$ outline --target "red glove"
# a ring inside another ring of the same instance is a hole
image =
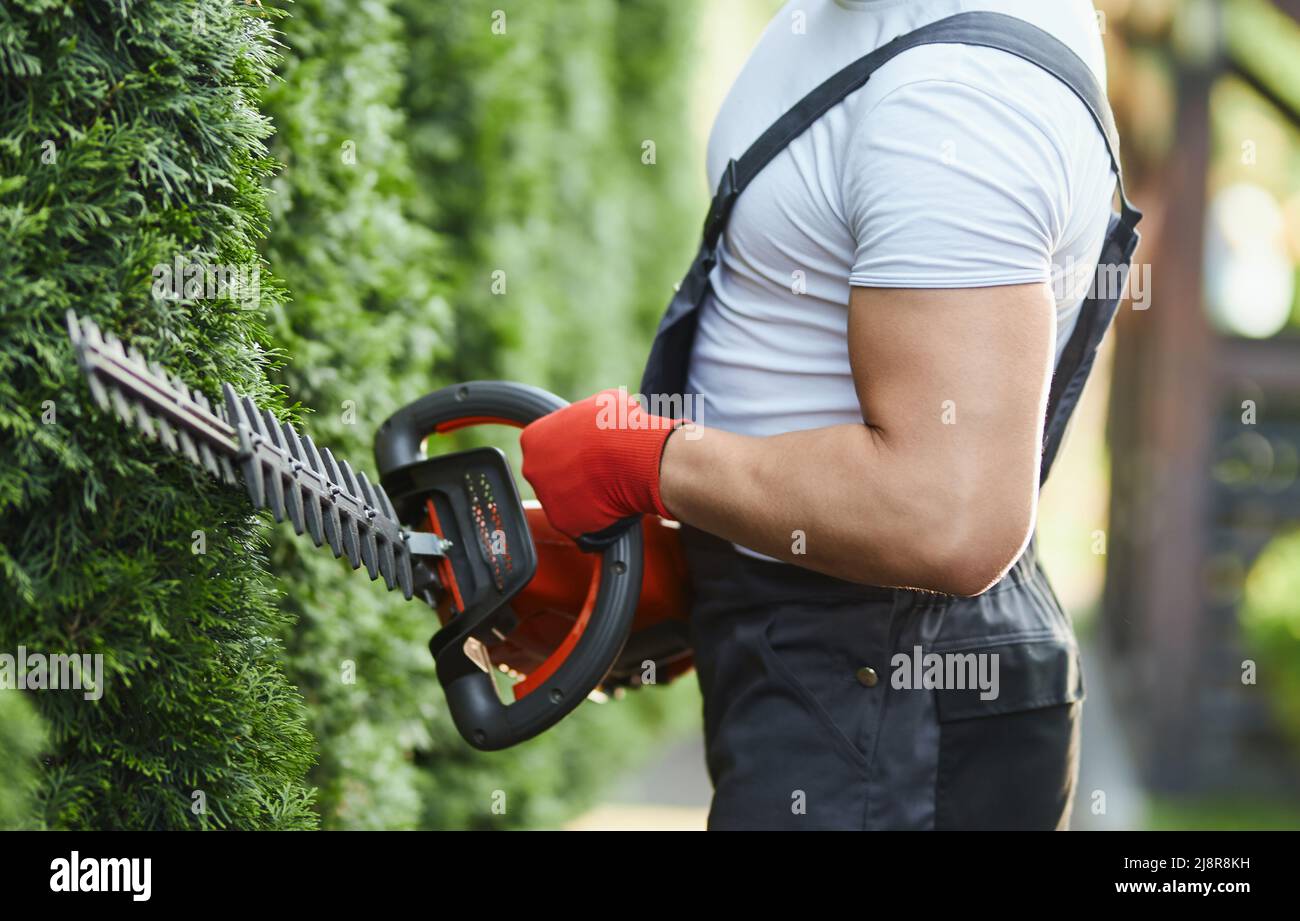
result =
[[[659,497],[659,466],[665,442],[680,421],[650,415],[630,398],[625,388],[606,390],[554,412],[528,425],[522,432],[523,475],[533,487],[550,523],[560,532],[594,546],[611,541],[627,521],[645,513],[672,518]]]

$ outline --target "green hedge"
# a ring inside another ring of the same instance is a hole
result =
[[[689,5],[665,0],[507,3],[399,0],[411,49],[406,93],[413,161],[422,180],[415,212],[446,235],[452,248],[452,299],[457,323],[453,348],[443,366],[451,378],[505,376],[542,384],[572,399],[609,385],[637,385],[650,334],[693,250],[704,204],[695,193],[693,147],[686,115],[694,17]],[[654,164],[642,162],[645,141],[654,142]],[[493,283],[504,277],[505,294],[494,293]]]
[[[36,824],[34,805],[35,795],[39,786],[38,759],[47,742],[45,729],[41,720],[21,693],[0,691],[0,805],[0,830],[26,829]]]
[[[432,365],[443,344],[448,321],[437,273],[443,260],[435,234],[405,216],[403,202],[415,194],[404,143],[405,127],[399,105],[405,52],[398,22],[386,0],[357,4],[343,0],[301,0],[285,6],[283,79],[267,94],[266,109],[278,128],[272,152],[282,165],[272,184],[272,231],[265,254],[291,294],[274,312],[270,327],[277,343],[290,358],[282,375],[291,395],[311,410],[304,425],[322,443],[370,469],[372,433],[390,412],[432,388]],[[320,759],[314,775],[327,828],[410,828],[417,823],[422,808],[414,749],[427,748],[440,694],[426,645],[436,619],[429,608],[407,603],[288,532],[275,535],[273,559],[287,591],[284,606],[297,624],[290,640],[293,676],[307,696]]]
[[[286,596],[266,576],[264,525],[246,514],[244,497],[146,445],[88,406],[60,325],[69,305],[122,333],[209,393],[224,379],[276,404],[279,385],[304,404],[305,428],[365,464],[374,427],[397,405],[450,381],[498,374],[542,384],[573,398],[610,383],[635,383],[649,332],[692,248],[697,213],[684,112],[690,12],[665,0],[532,3],[508,9],[505,35],[492,33],[494,3],[308,0],[265,10],[223,2],[136,2],[122,8],[28,1],[0,8],[0,430],[0,561],[6,605],[0,618],[0,652],[27,648],[105,654],[108,692],[98,704],[55,692],[2,698],[0,739],[8,752],[31,752],[48,729],[34,811],[13,798],[0,800],[0,822],[55,827],[314,827],[320,814],[327,827],[509,827],[559,824],[668,728],[692,719],[690,687],[642,695],[610,707],[586,706],[548,736],[506,753],[474,753],[452,729],[425,645],[435,618],[275,528],[270,554]],[[153,299],[151,269],[175,259],[250,266],[267,231],[261,301]],[[285,49],[263,109],[275,122],[276,175],[261,146],[270,125],[253,107],[273,67],[266,16],[276,19]],[[24,791],[22,758],[10,758],[5,791]],[[192,531],[206,532],[206,554],[190,553]],[[506,292],[490,291],[495,270],[506,272]],[[656,163],[643,163],[644,141],[655,142]],[[194,791],[203,791],[208,811],[193,813]],[[41,423],[48,400],[58,422]]]
[[[421,181],[413,212],[441,233],[449,248],[449,296],[456,320],[450,349],[438,366],[444,380],[502,376],[544,386],[570,399],[622,382],[635,388],[654,325],[694,247],[695,218],[704,205],[696,200],[686,99],[694,15],[690,6],[665,0],[510,3],[398,0],[410,50],[405,95],[412,161]],[[427,766],[426,827],[552,826],[589,801],[626,766],[646,760],[665,733],[694,721],[698,702],[689,681],[676,689],[634,694],[610,706],[585,705],[548,734],[513,751],[482,756],[466,747],[441,720],[437,747],[419,758]],[[653,165],[641,159],[646,139],[655,142]],[[504,797],[505,815],[491,813],[494,797]]]
[[[200,263],[255,267],[254,241],[265,226],[266,121],[251,105],[272,66],[266,27],[252,6],[216,1],[141,0],[120,4],[9,0],[0,9],[0,575],[0,651],[103,655],[104,697],[94,702],[71,690],[27,693],[50,731],[33,824],[59,828],[306,828],[317,824],[304,778],[312,755],[300,695],[285,678],[278,636],[285,626],[264,561],[264,532],[239,490],[219,486],[200,471],[149,446],[88,405],[88,392],[74,366],[63,323],[70,307],[116,331],[210,394],[226,379],[268,400],[260,313],[278,294],[264,280],[260,304],[229,299],[171,300],[152,296],[154,267],[181,258]],[[195,531],[205,534],[206,553],[191,552]]]
[[[469,377],[509,375],[574,394],[572,367],[586,370],[592,390],[610,369],[634,367],[647,345],[645,330],[680,266],[671,248],[632,238],[639,228],[680,223],[687,165],[681,156],[651,168],[640,163],[640,137],[657,130],[686,146],[674,80],[651,80],[656,60],[681,55],[683,14],[663,4],[528,4],[528,15],[548,31],[567,29],[582,52],[583,69],[569,71],[529,37],[512,50],[493,42],[491,5],[437,2],[403,5],[377,0],[365,6],[310,0],[286,6],[284,80],[266,98],[278,130],[273,153],[285,164],[273,183],[272,230],[266,256],[291,293],[271,322],[276,342],[290,357],[283,374],[291,394],[312,410],[305,425],[324,442],[366,461],[374,429],[396,406],[438,386]],[[294,675],[308,697],[320,758],[315,774],[325,825],[338,828],[509,827],[558,824],[683,710],[666,696],[580,712],[552,733],[514,751],[484,755],[470,750],[451,726],[426,645],[437,624],[432,611],[389,594],[290,537],[276,535],[274,559],[288,590],[285,607],[299,621],[291,642]],[[584,303],[567,289],[573,272],[579,283],[606,288],[605,304]],[[488,294],[491,268],[503,263],[509,273],[505,298]],[[628,333],[616,343],[584,335],[591,320]],[[643,33],[646,58],[627,59],[629,28]],[[524,343],[547,363],[533,367],[511,355]],[[604,213],[604,245],[586,213]],[[517,144],[521,131],[534,134],[536,150]],[[517,91],[542,108],[535,112],[511,98]],[[624,270],[601,267],[595,246]],[[494,241],[513,241],[499,264]],[[643,280],[657,272],[654,294],[646,295]],[[553,354],[557,341],[572,342],[566,355]]]

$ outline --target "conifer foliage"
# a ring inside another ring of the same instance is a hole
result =
[[[308,409],[304,427],[320,441],[369,468],[373,433],[391,411],[446,382],[432,373],[449,325],[447,304],[440,295],[443,253],[433,231],[408,217],[404,206],[417,192],[407,160],[405,117],[399,106],[406,57],[401,24],[386,1],[299,0],[283,5],[283,59],[264,106],[277,127],[271,150],[281,167],[272,181],[272,217],[266,257],[290,295],[273,313],[269,330],[288,359],[280,374],[292,396]],[[405,602],[282,530],[273,535],[275,570],[286,590],[284,608],[296,623],[290,641],[292,675],[310,701],[310,722],[320,755],[314,779],[326,828],[401,828],[416,827],[423,808],[413,750],[431,745],[430,728],[440,716],[441,694],[427,646],[438,621],[428,605]]]
[[[365,459],[376,427],[396,407],[428,391],[468,377],[505,374],[573,396],[639,363],[648,342],[646,316],[656,315],[686,256],[648,230],[678,226],[690,189],[681,101],[686,70],[678,65],[690,16],[659,1],[514,4],[379,0],[363,5],[324,0],[285,4],[283,76],[267,96],[266,109],[276,125],[273,153],[284,166],[274,179],[268,258],[290,293],[270,327],[288,359],[283,371],[290,393],[312,410],[305,427],[324,441]],[[496,828],[556,824],[599,790],[613,768],[630,762],[671,716],[682,695],[645,695],[612,708],[583,708],[552,731],[514,750],[483,755],[467,747],[451,723],[426,645],[438,625],[432,610],[399,601],[284,534],[275,535],[275,571],[285,577],[286,606],[298,623],[291,641],[292,673],[308,697],[320,758],[315,773],[324,825],[331,828]],[[642,139],[656,137],[668,153],[661,164],[642,163]],[[492,272],[508,274],[506,291],[494,295]],[[558,57],[547,43],[563,38],[570,53]],[[557,353],[556,342],[576,343],[576,353]]]
[[[285,679],[279,636],[286,626],[264,560],[265,533],[241,492],[154,448],[91,406],[68,345],[63,315],[70,307],[110,328],[210,395],[226,380],[261,399],[269,399],[262,315],[279,295],[262,270],[255,244],[266,223],[264,180],[271,166],[262,144],[271,127],[254,106],[274,67],[268,24],[256,7],[219,0],[76,3],[57,0],[7,0],[0,10],[0,581],[0,654],[102,655],[102,697],[66,690],[30,690],[26,695],[48,732],[34,813],[23,823],[59,828],[306,828],[317,824],[305,775],[313,756],[300,693]],[[255,281],[238,289],[211,283],[224,267]]]
[[[690,8],[669,0],[503,3],[447,0],[129,0],[114,4],[5,0],[0,22],[0,652],[103,655],[103,694],[0,691],[0,828],[495,828],[559,824],[694,704],[688,684],[604,708],[586,707],[526,746],[488,755],[469,749],[452,726],[426,645],[437,626],[434,611],[384,591],[301,540],[249,514],[246,497],[143,441],[92,406],[67,344],[63,315],[69,307],[113,330],[211,396],[225,380],[272,407],[300,401],[303,429],[367,468],[373,431],[392,410],[428,391],[464,378],[508,375],[575,398],[604,385],[635,382],[652,326],[689,254],[703,201],[692,181],[685,107]],[[236,290],[187,273],[196,265],[242,281]]]
[[[23,695],[15,692],[0,693],[0,768],[0,829],[8,830],[29,828],[35,825],[35,815],[32,806],[39,780],[38,759],[46,741],[44,730],[39,717],[32,709]]]

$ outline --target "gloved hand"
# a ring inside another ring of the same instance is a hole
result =
[[[550,523],[559,531],[590,548],[609,543],[639,514],[653,514],[670,517],[659,496],[659,465],[666,441],[680,421],[649,415],[623,388],[606,390],[540,418],[526,427],[522,432],[523,475],[532,485]]]

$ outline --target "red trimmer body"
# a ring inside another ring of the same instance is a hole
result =
[[[538,388],[508,382],[476,381],[443,388],[396,412],[378,431],[375,450],[382,481],[404,527],[437,535],[442,548],[437,558],[424,557],[415,574],[417,594],[436,608],[442,627],[430,644],[454,721],[464,737],[477,748],[496,749],[519,743],[554,724],[594,691],[666,683],[691,668],[688,578],[676,524],[657,518],[642,519],[602,547],[588,551],[552,528],[537,502],[522,502],[504,453],[492,447],[441,454],[441,436],[476,424],[523,426],[565,405],[563,400]],[[502,673],[514,680],[503,701],[493,677]]]
[[[538,555],[538,572],[511,604],[519,624],[506,639],[487,648],[493,662],[522,677],[512,690],[517,698],[531,692],[545,679],[547,657],[577,641],[592,612],[597,569],[596,559],[550,525],[539,503],[525,502],[525,513]],[[664,683],[690,670],[692,662],[687,631],[689,607],[688,575],[680,545],[678,524],[649,516],[641,521],[644,560],[641,589],[627,645],[601,684],[602,689]]]

